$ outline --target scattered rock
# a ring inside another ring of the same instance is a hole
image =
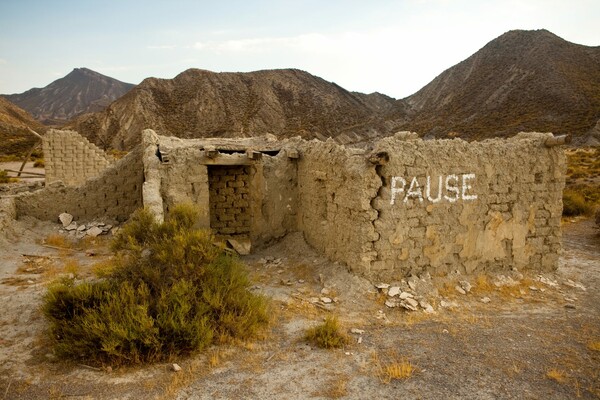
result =
[[[404,300],[408,298],[412,298],[414,297],[411,293],[407,292],[401,292],[399,296],[400,299]]]
[[[390,287],[387,294],[389,297],[393,297],[399,294],[401,291],[400,287],[394,286],[392,287]]]
[[[104,232],[103,231],[101,228],[97,227],[92,227],[86,231],[86,234],[87,236],[96,237]]]
[[[177,364],[175,362],[173,365],[172,363],[171,369],[172,367],[172,371],[177,372],[181,371],[182,368]]]
[[[538,291],[538,288],[534,286],[529,286],[529,289],[532,291]]]
[[[538,276],[538,281],[548,286],[554,287],[558,287],[558,283],[547,278],[541,275]]]
[[[68,227],[66,226],[70,225],[73,220],[73,215],[72,215],[68,213],[61,213],[58,217],[63,226],[64,227]]]
[[[327,297],[322,297],[321,296],[320,301],[326,304],[332,303],[333,300],[331,298]]]
[[[586,289],[583,284],[576,282],[572,281],[571,279],[567,279],[563,284],[570,287],[575,288],[582,289],[580,290],[586,291]]]
[[[443,300],[441,300],[440,305],[443,308],[453,308],[458,307],[458,304],[455,302],[454,301],[450,302]]]
[[[327,288],[322,288],[321,290],[321,294],[325,295],[329,295],[330,294],[330,290]]]
[[[455,290],[459,293],[463,295],[466,295],[466,292],[461,286],[457,285],[455,286]]]
[[[357,340],[357,344],[361,344],[362,342],[362,336],[359,336]]]
[[[73,231],[77,229],[77,223],[75,222],[73,222],[68,225],[69,226],[64,227],[66,231]]]
[[[251,241],[247,240],[227,239],[227,241],[232,247],[239,255],[246,255],[250,254],[251,248]]]
[[[409,286],[411,290],[415,291],[416,289],[416,284],[415,279],[412,279],[408,281],[408,286]]]
[[[564,307],[570,309],[576,309],[576,306],[573,304],[567,303],[569,304],[565,304]]]
[[[406,298],[404,302],[410,305],[415,308],[420,304],[415,299],[411,298]]]
[[[81,232],[85,230],[86,230],[86,226],[87,225],[83,224],[77,227],[77,231]]]
[[[388,289],[391,286],[388,284],[384,283],[380,283],[374,286],[376,287],[376,288],[380,290]]]
[[[485,304],[492,302],[490,301],[492,300],[488,297],[484,297],[480,299],[481,302]]]
[[[472,285],[467,281],[460,281],[459,283],[461,288],[467,293],[468,293],[471,291]]]
[[[385,305],[390,308],[394,308],[397,307],[397,303],[393,300],[386,300]]]
[[[433,306],[426,301],[423,300],[418,303],[425,312],[426,313],[430,314],[435,312],[433,308]]]
[[[351,333],[361,335],[365,333],[365,331],[361,329],[355,328],[351,328]]]

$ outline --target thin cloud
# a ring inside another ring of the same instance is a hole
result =
[[[159,49],[157,50],[172,49],[177,48],[177,46],[175,45],[149,45],[145,47],[148,49]]]
[[[0,65],[4,65],[8,64],[8,61],[4,59],[0,58]]]

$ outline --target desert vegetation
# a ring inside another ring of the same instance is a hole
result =
[[[225,342],[231,338],[247,339],[254,337],[268,321],[268,303],[264,297],[253,294],[247,290],[250,283],[243,265],[235,256],[225,253],[223,248],[214,244],[214,238],[209,232],[194,228],[198,215],[197,210],[187,204],[174,208],[164,223],[158,224],[147,210],[138,210],[115,238],[111,246],[117,255],[107,264],[98,270],[99,277],[81,282],[74,277],[64,277],[50,286],[44,299],[43,311],[50,324],[49,333],[53,342],[56,355],[98,364],[134,364],[163,360],[173,356],[197,352],[216,342]]]
[[[600,152],[598,147],[584,148],[567,151],[567,161],[568,165],[566,181],[566,186],[563,196],[563,216],[591,215],[600,203]]]

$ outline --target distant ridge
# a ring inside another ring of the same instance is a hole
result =
[[[527,31],[515,30],[506,33],[495,39],[467,59],[445,71],[416,93],[405,99],[413,113],[410,122],[403,126],[429,137],[445,137],[450,133],[455,133],[466,139],[483,139],[489,137],[514,135],[520,131],[540,131],[558,134],[572,134],[579,143],[593,140],[593,135],[600,134],[596,127],[600,120],[600,47],[591,47],[570,43],[546,30]]]
[[[24,110],[13,104],[0,96],[0,154],[8,155],[11,154],[25,154],[37,140],[36,137],[29,132],[28,128],[32,129],[38,133],[42,134],[46,128],[36,121]]]
[[[72,72],[42,88],[34,88],[19,94],[3,95],[9,100],[30,113],[36,119],[45,124],[61,124],[75,117],[85,113],[101,111],[112,102],[128,92],[134,85],[119,81],[86,68],[75,68]]]
[[[294,69],[269,70],[244,73],[218,73],[197,69],[189,69],[172,79],[148,78],[102,112],[83,116],[69,125],[100,146],[129,149],[140,141],[141,131],[149,127],[164,135],[171,135],[184,138],[209,137],[236,137],[259,136],[269,133],[281,138],[299,135],[306,139],[334,137],[343,142],[363,141],[391,132],[391,126],[383,118],[398,106],[395,99],[376,93],[368,95],[350,92],[337,85],[303,71]]]

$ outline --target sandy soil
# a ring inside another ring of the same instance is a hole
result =
[[[564,250],[557,273],[543,275],[515,271],[508,277],[460,277],[412,279],[417,291],[434,306],[434,314],[385,307],[386,294],[378,291],[372,283],[352,275],[342,266],[331,263],[311,250],[298,235],[290,235],[274,245],[244,258],[256,284],[253,289],[273,297],[273,323],[261,341],[223,345],[193,357],[174,360],[183,370],[172,373],[169,363],[133,368],[79,365],[55,359],[44,335],[46,324],[38,308],[47,283],[63,273],[76,273],[83,278],[90,275],[94,264],[108,257],[105,239],[83,244],[81,250],[59,250],[41,245],[41,240],[58,231],[58,225],[30,220],[20,221],[0,247],[0,399],[41,399],[52,398],[127,399],[150,398],[208,399],[400,398],[411,399],[542,399],[600,398],[600,351],[593,344],[600,345],[600,239],[590,219],[564,225]],[[302,340],[305,331],[331,313],[338,316],[353,343],[341,350],[318,350]],[[457,281],[466,279],[475,287],[464,296],[453,289]],[[407,379],[395,379],[398,368],[410,364],[414,370]],[[316,300],[326,295],[336,301],[328,305]],[[365,331],[361,334],[351,333],[352,328]]]

